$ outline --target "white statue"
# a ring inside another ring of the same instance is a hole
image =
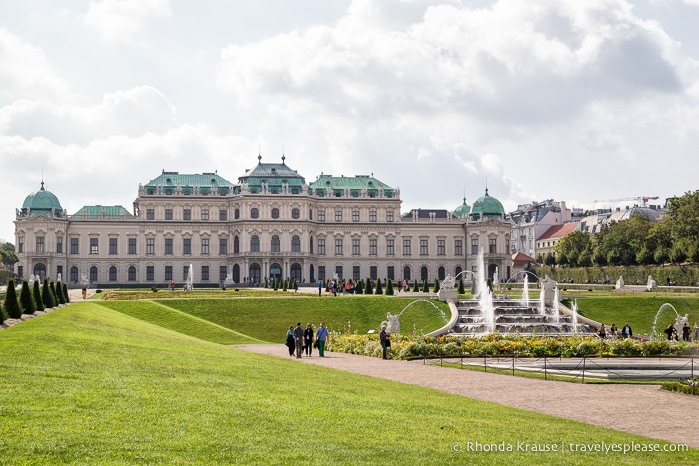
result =
[[[657,284],[655,280],[652,277],[652,275],[648,275],[647,286],[647,288],[649,291],[655,288],[656,288]]]
[[[615,287],[616,289],[620,289],[624,287],[624,281],[622,276],[620,276],[616,283]]]
[[[444,289],[448,291],[454,290],[455,286],[455,279],[452,275],[447,275],[443,281],[440,287],[440,289]]]
[[[391,334],[400,333],[399,315],[394,315],[389,312],[387,314],[387,327],[386,331]]]

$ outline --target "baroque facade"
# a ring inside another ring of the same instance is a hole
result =
[[[17,213],[15,223],[18,276],[61,277],[70,286],[79,286],[83,279],[98,287],[137,286],[162,286],[172,281],[182,283],[191,269],[194,285],[219,286],[224,282],[260,284],[271,278],[289,278],[306,284],[326,279],[386,279],[424,282],[462,274],[467,282],[476,270],[478,250],[483,247],[489,276],[497,269],[502,280],[511,277],[510,225],[499,202],[486,193],[469,208],[465,202],[454,211],[415,209],[401,215],[400,192],[369,175],[353,177],[322,175],[310,183],[284,163],[263,163],[259,155],[257,166],[231,183],[216,173],[184,174],[166,171],[140,188],[131,213],[122,206],[88,205],[69,216],[54,194],[43,188],[29,195]]]

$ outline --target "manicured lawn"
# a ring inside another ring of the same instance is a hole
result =
[[[96,463],[101,464],[384,464],[638,464],[643,463],[698,464],[699,451],[672,453],[649,452],[597,453],[468,452],[468,442],[484,444],[533,445],[657,443],[647,438],[421,388],[245,352],[181,334],[126,315],[93,302],[79,302],[0,332],[0,461],[4,464]]]

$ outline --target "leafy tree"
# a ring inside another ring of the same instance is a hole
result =
[[[695,191],[686,193],[681,197],[668,200],[668,207],[666,217],[664,222],[669,222],[669,228],[673,237],[676,242],[673,249],[676,247],[682,251],[673,252],[673,255],[678,259],[684,254],[684,260],[699,261],[699,191]],[[681,261],[673,259],[673,262],[681,262]]]
[[[544,264],[547,265],[552,266],[556,264],[556,260],[554,255],[552,252],[548,252],[545,257],[544,260]]]
[[[4,242],[0,241],[0,262],[4,264],[9,270],[12,266],[19,261],[18,257],[16,256],[15,249],[14,245],[8,242]]]
[[[42,294],[42,301],[45,308],[49,309],[54,307],[53,299],[51,295],[49,283],[48,278],[45,278],[43,282],[42,291],[41,296]]]
[[[17,319],[21,318],[22,312],[20,305],[18,301],[16,292],[14,279],[10,279],[8,282],[6,295],[5,297],[4,308],[9,318]]]
[[[375,293],[377,295],[382,295],[383,293],[383,289],[380,278],[377,278]]]
[[[36,311],[43,311],[45,308],[40,290],[39,280],[35,280],[33,286],[33,291],[32,289],[35,306]]]
[[[589,256],[592,246],[592,241],[589,234],[581,231],[574,231],[561,239],[555,246],[556,255],[559,265],[569,265],[572,267],[576,267],[580,266],[580,258],[587,252]]]
[[[36,309],[30,288],[27,280],[23,280],[20,296],[20,303],[24,314],[35,314]]]
[[[394,293],[393,284],[391,279],[388,279],[387,282],[386,293],[384,294],[389,295],[394,295]]]

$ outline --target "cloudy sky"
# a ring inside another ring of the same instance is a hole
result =
[[[202,2],[178,0],[0,1],[0,238],[14,242],[15,209],[44,181],[71,215],[84,205],[122,205],[131,211],[138,188],[166,170],[189,174],[215,171],[233,183],[262,156],[264,162],[279,162],[283,152],[287,163],[310,182],[322,173],[349,176],[367,173],[401,190],[403,212],[417,207],[455,209],[465,195],[469,205],[487,189],[509,210],[532,200],[557,199],[579,208],[601,207],[592,201],[642,196],[669,197],[698,189],[699,114],[699,0],[471,0],[451,1],[405,0],[213,0]]]

